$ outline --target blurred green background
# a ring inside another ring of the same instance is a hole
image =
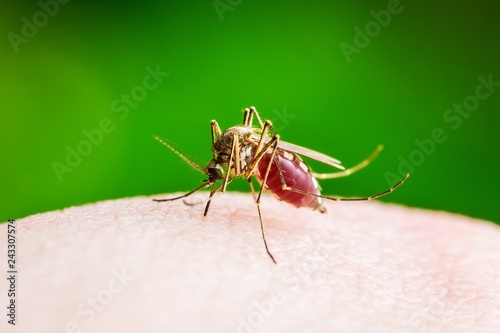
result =
[[[42,0],[43,6],[35,1],[2,2],[0,26],[4,39],[0,45],[1,101],[1,221],[106,199],[192,190],[203,177],[151,137],[155,134],[161,136],[203,165],[210,160],[210,120],[216,119],[223,129],[241,123],[243,108],[254,105],[264,118],[272,119],[282,139],[334,156],[350,167],[365,158],[381,142],[386,148],[369,167],[350,177],[320,182],[325,195],[362,196],[378,193],[392,185],[391,177],[401,177],[402,159],[411,164],[411,176],[404,186],[380,200],[444,211],[500,222],[498,166],[500,87],[479,88],[483,100],[474,99],[480,76],[500,82],[498,5],[492,1],[469,3],[418,1],[311,2],[297,1],[159,1],[108,3],[101,1],[71,1],[63,5],[53,0]],[[436,128],[440,128],[447,138],[426,155],[415,141],[428,142]],[[447,110],[465,102],[476,111],[461,115]],[[233,181],[228,190],[249,191],[245,181]],[[85,155],[67,160],[71,150]],[[328,167],[313,163],[317,171],[331,171]],[[149,72],[160,71],[155,81]],[[94,137],[91,144],[85,133]]]

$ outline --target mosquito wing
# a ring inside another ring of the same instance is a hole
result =
[[[292,152],[318,161],[335,167],[342,170],[345,170],[345,167],[342,166],[340,161],[327,155],[318,152],[307,148],[279,140],[278,144],[278,148]],[[252,139],[258,142],[261,136],[260,134],[253,134]],[[270,137],[265,137],[264,142],[266,143],[270,141]]]

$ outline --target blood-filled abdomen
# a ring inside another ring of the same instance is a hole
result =
[[[320,194],[320,189],[317,181],[311,173],[310,169],[302,160],[299,156],[288,151],[278,150],[278,156],[285,183],[287,187],[314,194]],[[281,180],[275,157],[271,165],[265,188],[277,198],[297,207],[307,207],[318,210],[322,212],[326,211],[322,204],[322,199],[318,197],[283,189]],[[261,184],[263,182],[268,165],[269,165],[271,153],[267,153],[259,162],[255,176]]]

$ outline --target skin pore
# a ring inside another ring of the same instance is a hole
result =
[[[250,194],[227,193],[214,199],[208,217],[202,217],[204,205],[190,207],[180,201],[155,203],[149,196],[106,201],[32,216],[17,220],[18,304],[16,332],[138,332],[345,332],[496,332],[500,325],[500,228],[494,224],[453,214],[416,209],[377,202],[324,202],[328,212],[323,214],[306,209],[298,209],[265,195],[261,205],[267,242],[278,264],[274,264],[265,252],[256,207]],[[0,247],[6,248],[6,223],[0,226]],[[7,282],[5,278],[0,280],[1,294],[6,296]],[[205,199],[202,193],[190,198],[190,202]],[[0,326],[12,329],[4,319]]]

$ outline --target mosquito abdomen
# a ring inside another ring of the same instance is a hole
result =
[[[319,186],[316,180],[312,174],[309,168],[298,155],[282,150],[278,150],[278,156],[285,183],[288,187],[314,194],[320,194]],[[297,207],[307,207],[318,210],[322,212],[326,211],[322,204],[322,199],[318,197],[304,194],[288,190],[283,190],[279,172],[276,161],[274,158],[266,183],[266,189],[278,199],[284,201]],[[270,152],[261,159],[258,165],[258,171],[255,175],[261,185],[270,160]]]

